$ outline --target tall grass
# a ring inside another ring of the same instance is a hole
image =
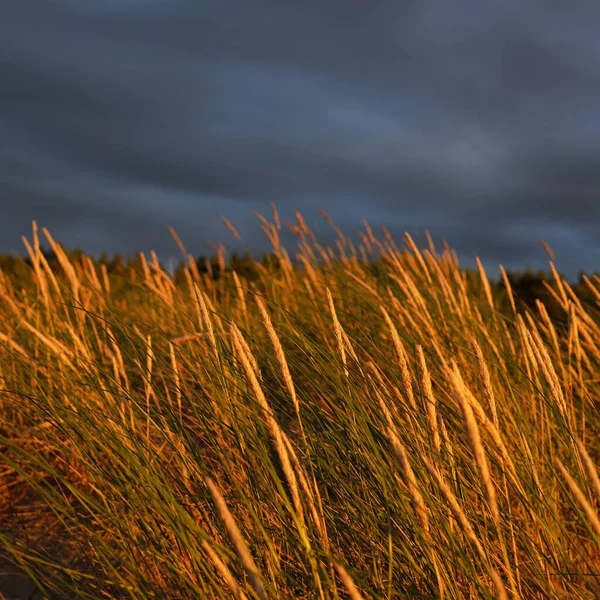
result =
[[[337,229],[336,249],[322,247],[299,213],[290,228],[299,237],[295,263],[280,242],[281,223],[276,211],[272,221],[258,215],[280,264],[268,270],[257,264],[259,278],[252,282],[233,272],[211,279],[190,261],[181,287],[152,259],[142,256],[143,281],[118,294],[105,269],[97,269],[88,258],[74,265],[45,229],[43,234],[61,262],[62,277],[48,268],[34,223],[33,240],[24,242],[30,255],[32,287],[18,290],[0,272],[0,470],[1,510],[0,549],[27,572],[49,598],[287,599],[292,598],[524,598],[584,599],[600,597],[600,480],[596,466],[600,450],[600,320],[594,307],[584,307],[553,266],[553,292],[568,318],[568,327],[556,327],[540,303],[538,315],[518,308],[503,268],[511,312],[501,312],[479,260],[480,290],[469,289],[454,253],[447,246],[440,255],[428,235],[429,249],[421,252],[408,234],[401,250],[386,230],[380,239],[366,223],[358,248]],[[587,281],[600,299],[600,280]],[[376,271],[369,264],[378,257],[384,265]]]

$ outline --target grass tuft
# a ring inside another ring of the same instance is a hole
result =
[[[86,257],[73,258],[43,228],[24,241],[29,256],[27,279],[17,284],[0,270],[0,567],[16,563],[48,598],[229,599],[352,598],[527,599],[586,600],[600,597],[600,402],[600,278],[583,278],[594,304],[584,304],[551,264],[554,280],[547,284],[553,310],[540,302],[527,309],[501,267],[503,290],[490,284],[481,262],[467,278],[449,247],[438,253],[428,234],[429,249],[422,251],[408,234],[401,249],[385,228],[379,238],[366,222],[357,244],[322,213],[338,237],[332,247],[324,247],[298,212],[293,223],[284,223],[273,205],[273,219],[257,215],[273,250],[268,260],[226,265],[224,247],[204,266],[191,259],[175,231],[171,232],[186,262],[176,275],[166,273],[154,253],[114,272]],[[293,251],[283,247],[281,229],[287,225],[299,243]],[[52,261],[41,249],[41,234],[55,252]],[[238,230],[225,218],[230,233],[239,240]]]

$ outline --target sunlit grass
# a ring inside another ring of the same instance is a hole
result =
[[[59,259],[64,276],[54,275],[41,251],[36,227],[28,247],[33,287],[15,290],[8,277],[0,276],[0,472],[1,508],[0,549],[29,573],[49,598],[321,598],[533,598],[588,599],[600,597],[600,481],[597,468],[600,446],[600,321],[597,310],[583,305],[554,268],[553,293],[568,319],[566,328],[555,326],[541,303],[536,314],[517,308],[504,270],[511,313],[500,311],[479,260],[480,290],[470,290],[451,249],[420,251],[408,234],[402,251],[386,231],[380,240],[366,223],[357,247],[338,230],[335,248],[322,248],[300,215],[291,227],[299,242],[294,262],[280,243],[281,224],[275,211],[272,222],[258,215],[280,265],[270,269],[257,264],[258,279],[250,282],[233,271],[214,279],[189,262],[183,286],[177,286],[155,259],[142,257],[143,279],[117,294],[108,274],[88,260],[74,265],[46,230],[42,232]],[[384,261],[377,273],[368,266],[376,258]],[[600,280],[588,282],[600,299]]]

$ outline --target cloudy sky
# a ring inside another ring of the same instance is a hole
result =
[[[509,268],[544,268],[548,257],[537,239],[544,238],[556,252],[558,266],[571,278],[581,269],[600,270],[600,2],[535,0],[2,0],[0,14],[0,252],[22,251],[21,234],[29,235],[33,218],[69,247],[81,246],[87,252],[156,250],[160,257],[179,256],[166,227],[173,225],[192,254],[211,253],[204,240],[222,241],[232,250],[240,248],[219,219],[224,214],[239,230],[245,247],[257,252],[269,248],[251,211],[269,213],[269,202],[275,202],[286,220],[298,209],[326,242],[330,231],[317,210],[324,207],[346,233],[358,229],[363,219],[386,226],[399,238],[405,230],[425,244],[424,228],[456,249],[466,267],[477,253],[492,272],[499,262]]]

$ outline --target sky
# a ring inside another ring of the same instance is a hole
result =
[[[600,271],[600,7],[598,0],[368,0],[2,0],[0,14],[0,252],[24,252],[21,235],[31,236],[32,219],[69,248],[82,247],[87,253],[156,251],[160,258],[180,256],[167,227],[173,226],[193,256],[213,252],[206,242],[223,242],[230,251],[248,249],[257,254],[270,248],[252,211],[270,215],[269,203],[275,202],[284,220],[292,221],[298,209],[323,243],[333,242],[332,232],[317,210],[323,207],[346,234],[358,230],[364,218],[375,228],[384,224],[399,242],[406,230],[425,248],[424,230],[455,248],[463,266],[471,267],[477,254],[493,276],[499,263],[510,269],[547,268],[548,256],[538,240],[543,238],[553,248],[558,268],[571,278],[581,269]],[[219,217],[229,218],[243,239],[237,243]]]

